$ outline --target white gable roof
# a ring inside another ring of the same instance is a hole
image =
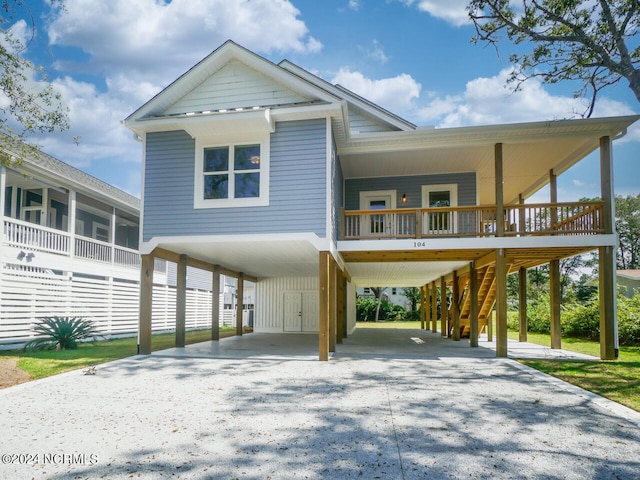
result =
[[[328,116],[332,118],[336,140],[340,145],[350,137],[352,128],[355,132],[402,131],[415,129],[414,125],[369,102],[341,87],[332,85],[287,61],[277,65],[229,40],[222,45],[125,119],[124,124],[136,133],[177,129],[185,129],[196,135],[201,124],[218,121],[227,123],[231,118],[238,121],[255,127],[273,129],[274,120],[301,118],[305,116]],[[240,114],[233,117],[226,115],[232,112]]]

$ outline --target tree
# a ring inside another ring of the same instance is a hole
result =
[[[37,133],[52,133],[57,130],[64,130],[68,128],[68,110],[63,105],[61,96],[47,80],[47,75],[42,67],[37,67],[23,56],[36,35],[36,22],[26,1],[22,0],[2,0],[0,4],[0,55],[0,118],[0,161],[7,166],[14,161],[18,162],[26,156],[35,152],[36,147],[28,142],[28,136]],[[24,12],[30,21],[26,38],[19,38],[12,28],[18,12]]]
[[[370,289],[373,293],[377,301],[377,305],[376,310],[375,319],[376,323],[379,319],[380,308],[382,301],[382,294],[386,289],[388,287],[370,287]]]
[[[619,239],[619,246],[617,252],[617,268],[622,269],[635,269],[640,268],[640,194],[636,195],[620,196],[615,196],[616,228]]]
[[[410,287],[406,288],[403,288],[403,295],[409,300],[411,308],[410,309],[412,312],[417,310],[417,306],[420,301],[420,289],[416,287]]]
[[[484,42],[496,46],[505,32],[508,39],[517,45],[527,42],[534,43],[531,52],[511,54],[510,61],[516,65],[508,81],[518,86],[525,80],[535,77],[542,79],[543,83],[551,84],[567,80],[578,81],[581,85],[574,95],[579,98],[590,92],[590,103],[584,116],[591,117],[598,92],[624,78],[640,103],[640,46],[637,39],[640,21],[640,0],[522,0],[518,2],[507,0],[471,0],[467,9],[477,32],[473,43]]]

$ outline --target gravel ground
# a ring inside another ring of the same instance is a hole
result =
[[[420,333],[427,356],[337,354],[329,363],[300,357],[199,358],[155,355],[134,357],[99,366],[94,376],[77,371],[0,390],[0,455],[0,479],[114,478],[313,479],[640,479],[640,417],[605,408],[593,398],[509,360],[434,354],[434,341],[452,343]]]

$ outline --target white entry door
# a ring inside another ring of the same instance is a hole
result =
[[[457,206],[457,184],[447,184],[445,185],[422,185],[422,204],[423,208],[453,207]],[[457,233],[457,215],[451,211],[425,213],[423,217],[423,234],[438,234]]]
[[[284,292],[284,332],[318,332],[319,328],[318,308],[319,302],[318,292]]]
[[[390,234],[393,225],[392,216],[383,211],[396,208],[396,190],[389,190],[387,191],[366,191],[360,192],[360,210],[366,210],[370,211],[381,210],[380,213],[371,213],[361,226],[361,235],[370,236],[386,235]]]

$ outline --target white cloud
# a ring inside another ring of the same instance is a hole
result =
[[[447,0],[446,2],[441,0],[399,0],[403,3],[408,6],[416,5],[419,10],[428,13],[434,17],[439,18],[455,26],[461,26],[469,23],[468,13],[465,7],[469,4],[468,0]]]
[[[374,103],[395,113],[402,114],[403,111],[409,111],[413,109],[413,102],[420,96],[421,85],[417,82],[408,74],[401,74],[395,77],[376,80],[366,78],[362,73],[353,71],[343,66],[330,82],[341,85],[346,88]]]
[[[348,3],[348,7],[349,9],[354,11],[358,11],[360,7],[360,3],[359,0],[349,0]]]
[[[517,92],[507,83],[510,70],[506,69],[495,76],[477,78],[468,82],[464,92],[455,96],[435,97],[417,115],[421,121],[437,122],[441,127],[450,127],[559,119],[580,117],[586,109],[585,100],[553,95],[544,89],[543,85],[535,79],[525,82]]]
[[[372,47],[369,49],[362,48],[362,49],[367,57],[372,59],[382,64],[388,63],[389,57],[385,53],[382,45],[378,41],[374,39],[372,43]]]
[[[92,0],[65,0],[65,11],[50,24],[49,35],[52,44],[79,46],[91,56],[90,65],[95,68],[98,64],[106,73],[126,71],[129,75],[157,79],[164,84],[171,81],[229,38],[252,50],[261,53],[276,51],[315,52],[321,50],[322,44],[310,35],[304,22],[299,17],[300,13],[289,0],[174,0],[168,3],[151,0],[112,0],[108,2],[96,2]]]

